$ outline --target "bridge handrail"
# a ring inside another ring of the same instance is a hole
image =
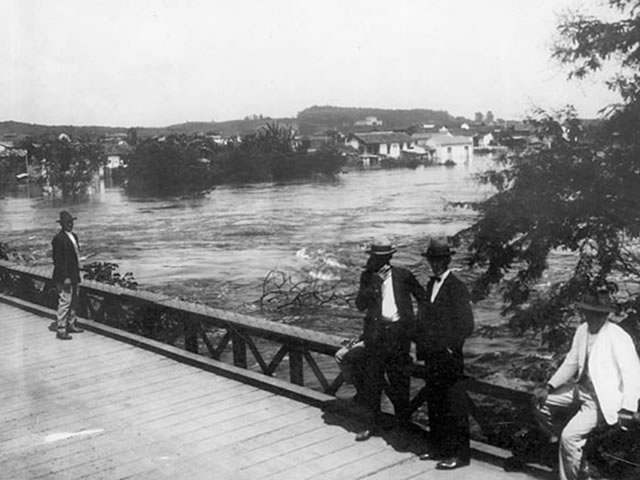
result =
[[[203,340],[212,358],[219,359],[228,342],[232,344],[234,365],[247,369],[247,349],[252,353],[264,374],[272,376],[287,354],[289,358],[288,366],[291,383],[304,386],[304,362],[308,365],[324,393],[335,395],[343,383],[343,379],[332,359],[324,364],[324,373],[311,353],[316,353],[332,357],[341,346],[343,337],[278,323],[254,316],[245,315],[169,297],[162,294],[141,290],[133,290],[84,279],[80,285],[80,295],[87,318],[97,314],[89,308],[88,298],[92,296],[102,297],[105,301],[114,301],[118,304],[123,303],[160,307],[179,315],[183,326],[171,335],[171,341],[164,342],[173,345],[180,338],[184,338],[184,349],[193,353],[199,353],[198,339]],[[530,405],[532,394],[473,379],[468,382],[470,392],[506,401],[518,406]],[[0,286],[7,286],[7,276],[24,276],[40,282],[51,285],[51,269],[18,265],[0,259]],[[270,361],[265,359],[251,336],[275,342],[282,345]],[[217,346],[213,344],[199,326],[200,322],[227,331]],[[424,402],[424,389],[412,399],[412,408],[416,409]],[[423,365],[414,365],[412,373],[413,377],[423,378]],[[329,366],[333,367],[336,376],[331,382],[326,378],[325,373]],[[31,299],[38,303],[43,304],[42,299]],[[13,292],[14,296],[19,296],[18,292]]]

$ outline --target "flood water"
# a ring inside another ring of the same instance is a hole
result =
[[[490,190],[474,181],[473,174],[494,165],[490,157],[476,157],[470,165],[421,167],[417,169],[377,170],[345,173],[332,181],[221,187],[199,199],[155,199],[130,197],[118,188],[103,189],[87,202],[75,205],[57,205],[47,198],[13,194],[0,198],[1,240],[19,249],[31,264],[51,267],[50,242],[59,227],[56,221],[60,209],[68,209],[78,217],[75,228],[81,243],[81,255],[90,257],[85,261],[107,261],[119,264],[121,273],[131,271],[142,288],[184,297],[216,306],[349,337],[358,333],[362,327],[361,315],[351,305],[327,306],[315,312],[262,310],[257,302],[261,296],[264,278],[270,271],[279,270],[297,280],[316,280],[319,284],[332,285],[346,298],[355,293],[360,272],[366,260],[365,246],[374,236],[387,235],[399,248],[392,262],[410,268],[424,284],[429,276],[428,267],[420,255],[431,235],[451,235],[470,225],[476,214],[469,208],[453,208],[448,202],[476,200],[491,194]],[[511,355],[521,349],[523,340],[478,338],[470,342],[469,351],[478,358],[503,350]],[[478,324],[493,324],[505,321],[499,314],[499,302],[494,298],[476,305],[475,312]],[[454,257],[454,268],[463,268],[464,251]],[[469,282],[472,275],[462,269],[461,277]]]

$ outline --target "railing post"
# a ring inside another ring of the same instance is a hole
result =
[[[87,291],[80,285],[78,287],[77,311],[77,314],[81,317],[85,318],[89,318],[88,313],[89,310],[88,305],[89,300],[87,295]]]
[[[234,365],[246,369],[247,367],[246,342],[240,333],[234,329],[231,334],[232,339],[233,357]]]
[[[197,335],[198,331],[197,325],[195,319],[191,318],[187,318],[184,320],[184,335],[185,349],[192,353],[199,353],[198,343],[198,339]]]
[[[291,344],[289,347],[289,357],[290,379],[291,382],[298,385],[304,385],[304,376],[303,372],[304,368],[303,363],[303,348],[301,345]]]

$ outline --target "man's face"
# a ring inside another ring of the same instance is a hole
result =
[[[593,333],[597,332],[604,324],[608,317],[608,313],[589,310],[585,310],[587,309],[581,311],[582,314],[589,327],[589,331]]]
[[[448,266],[449,262],[449,257],[432,257],[427,259],[431,268],[431,269],[435,275],[439,275],[445,272]]]
[[[367,262],[367,269],[374,271],[378,271],[381,267],[389,262],[391,258],[391,255],[379,255],[371,254]]]
[[[66,232],[71,232],[73,228],[74,223],[73,220],[66,220],[61,223],[63,230],[68,231]]]

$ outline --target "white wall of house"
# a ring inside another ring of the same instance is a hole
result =
[[[473,157],[473,142],[470,140],[468,144],[442,144],[434,142],[428,144],[435,149],[434,157],[437,163],[444,163],[450,160],[458,164],[471,164]]]
[[[121,157],[118,155],[110,155],[108,156],[107,157],[107,168],[112,169],[118,168],[122,166],[123,164]]]
[[[355,150],[359,150],[360,143],[359,143],[358,139],[354,137],[346,141],[346,145],[351,147],[355,149]]]

